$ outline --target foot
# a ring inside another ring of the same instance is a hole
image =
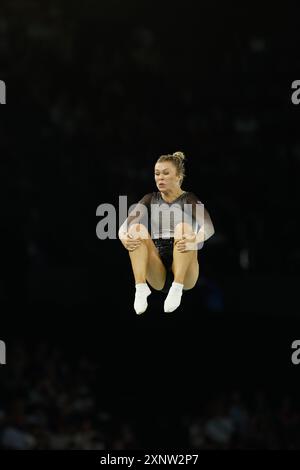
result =
[[[181,300],[183,289],[183,284],[178,284],[180,283],[173,282],[166,299],[164,303],[164,311],[167,312],[172,312],[178,308],[181,302]]]
[[[146,283],[142,283],[140,284],[136,284],[136,291],[135,296],[134,307],[135,311],[138,315],[144,313],[147,308],[148,305],[147,298],[151,293],[150,289]]]

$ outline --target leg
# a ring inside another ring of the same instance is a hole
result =
[[[161,290],[164,285],[166,277],[166,270],[160,258],[157,250],[145,226],[141,224],[134,224],[129,228],[129,233],[136,238],[141,238],[142,242],[140,246],[133,251],[129,253],[134,276],[136,284],[143,283],[147,280],[152,287],[157,290]]]
[[[182,289],[187,290],[192,289],[195,285],[198,279],[199,275],[199,265],[198,261],[197,256],[197,254],[195,260],[193,260],[189,266],[185,276],[184,283],[184,288]]]
[[[129,228],[128,232],[134,239],[141,238],[142,242],[140,246],[133,251],[129,251],[129,255],[136,284],[142,283],[146,283],[146,275],[148,260],[148,251],[147,246],[145,242],[147,238],[145,238],[149,235],[145,227],[141,224],[134,224]]]
[[[184,253],[179,252],[176,248],[176,244],[178,240],[182,238],[183,235],[191,235],[194,233],[192,228],[189,224],[185,223],[180,223],[175,228],[173,256],[173,263],[172,268],[174,275],[174,280],[176,283],[183,284],[185,289],[191,289],[195,284],[198,278],[199,273],[199,269],[197,257],[197,250],[191,251]]]
[[[199,272],[199,269],[197,257],[197,250],[189,251],[185,253],[178,252],[176,245],[179,239],[180,239],[185,235],[192,235],[193,231],[191,226],[185,223],[176,225],[174,237],[173,260],[172,268],[174,275],[174,280],[164,304],[164,312],[172,312],[180,306],[183,288],[188,289],[192,288],[195,284],[197,280]]]
[[[150,238],[150,242],[148,246],[148,250],[149,254],[147,272],[146,278],[150,285],[156,290],[162,290],[164,286],[166,278],[166,269],[160,258],[157,250],[152,240]]]

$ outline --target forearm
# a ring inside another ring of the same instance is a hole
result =
[[[214,233],[214,227],[209,213],[203,204],[194,204],[193,209],[193,217],[197,224],[200,229],[196,235],[196,243],[202,243],[211,237]]]
[[[203,224],[201,228],[197,234],[196,235],[196,243],[202,243],[211,237],[214,233],[214,228],[212,223],[206,223],[208,224]]]
[[[118,232],[118,236],[123,245],[124,245],[124,240],[126,239],[127,233],[127,227],[125,223],[123,223]]]
[[[120,236],[119,234],[119,238],[123,246],[126,247],[125,243],[125,239],[124,235]]]

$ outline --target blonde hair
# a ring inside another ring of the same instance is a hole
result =
[[[171,154],[162,155],[158,158],[157,163],[168,161],[172,162],[176,168],[177,175],[180,177],[180,187],[182,183],[185,176],[185,170],[184,161],[186,158],[184,153],[179,151],[178,151]]]

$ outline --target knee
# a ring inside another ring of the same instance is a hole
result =
[[[180,239],[184,236],[182,235],[190,235],[195,234],[191,225],[187,223],[180,223],[176,225],[174,233],[174,238],[176,239]]]
[[[183,290],[186,291],[188,291],[194,288],[197,282],[196,280],[194,283],[184,284]]]
[[[155,283],[153,282],[151,283],[148,281],[151,286],[154,290],[162,292],[161,291],[163,290],[165,283],[166,282],[155,282]]]
[[[137,224],[133,224],[129,227],[128,232],[134,238],[141,238],[142,240],[146,240],[150,238],[148,231],[144,225],[139,223],[135,223]]]

